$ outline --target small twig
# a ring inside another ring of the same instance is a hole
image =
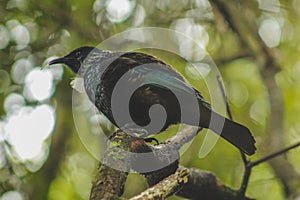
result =
[[[245,192],[247,188],[248,183],[251,172],[251,167],[248,167],[249,162],[246,157],[244,153],[241,151],[240,150],[240,154],[242,158],[244,164],[245,170],[244,176],[239,192],[242,197],[244,197],[245,193]],[[217,78],[218,84],[222,94],[222,96],[226,106],[226,110],[230,120],[233,120],[232,114],[230,109],[228,100],[226,96],[225,90],[220,76],[217,76]]]
[[[296,147],[300,146],[300,142],[297,143],[291,146],[285,148],[281,150],[271,154],[260,159],[256,161],[252,162],[249,163],[249,167],[253,167],[267,161],[280,155],[287,152],[292,149],[296,148]]]
[[[258,165],[284,153],[299,146],[300,146],[300,142],[297,143],[289,147],[283,149],[270,155],[269,155],[258,160],[253,162],[248,162],[246,166],[245,167],[245,171],[242,184],[240,190],[239,190],[241,198],[242,197],[243,197],[245,193],[249,180],[251,174],[252,168]]]
[[[224,87],[222,83],[221,77],[219,76],[217,76],[218,85],[219,85],[222,95],[224,101],[226,106],[226,109],[228,116],[230,120],[233,120],[233,117],[229,106],[229,102],[228,102]],[[246,166],[248,163],[249,162],[246,157],[244,153],[240,151],[241,152],[241,156],[244,164]]]
[[[249,166],[249,164],[248,165],[244,163],[244,166],[245,170],[243,178],[242,183],[239,190],[238,189],[239,195],[240,199],[241,198],[245,197],[245,193],[248,185],[250,176],[252,171],[252,167]],[[247,163],[250,163],[249,160]]]
[[[231,111],[229,105],[225,91],[224,87],[222,83],[221,77],[218,75],[217,78],[218,84],[222,94],[222,96],[226,106],[226,110],[228,115],[231,120],[233,119]]]

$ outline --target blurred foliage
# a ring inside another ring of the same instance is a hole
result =
[[[72,118],[72,89],[69,83],[74,76],[67,70],[63,73],[62,66],[42,71],[42,75],[51,74],[45,88],[39,79],[37,83],[44,92],[48,86],[49,93],[35,94],[29,74],[38,69],[51,57],[63,55],[77,47],[87,45],[96,45],[113,35],[135,27],[161,27],[173,29],[190,36],[206,50],[218,66],[223,78],[229,101],[235,120],[244,124],[252,130],[257,141],[258,152],[253,159],[261,157],[262,143],[269,113],[268,94],[254,61],[249,58],[234,34],[228,29],[227,24],[217,24],[210,5],[207,0],[188,0],[184,1],[162,0],[147,1],[123,0],[64,1],[60,0],[49,1],[24,0],[0,0],[0,105],[1,120],[0,125],[0,199],[23,200],[58,199],[73,200],[88,199],[91,182],[97,161],[87,150],[78,136]],[[299,36],[300,32],[300,1],[258,0],[252,15],[259,26],[257,32],[268,47],[274,48],[281,66],[276,78],[285,100],[285,132],[286,146],[300,140],[299,102],[300,94],[299,86],[300,64],[299,56],[300,50]],[[226,184],[235,188],[240,187],[243,171],[243,165],[238,151],[229,144],[220,139],[212,151],[204,158],[198,158],[199,148],[205,135],[200,133],[181,158],[181,165],[213,171]],[[20,111],[30,114],[42,104],[53,111],[55,123],[42,138],[37,152],[21,157],[23,147],[32,150],[36,135],[27,135],[36,128],[35,133],[42,130],[37,128],[39,124],[47,124],[42,117],[33,122],[30,130],[26,130],[30,121],[26,121],[17,138],[27,138],[18,143],[11,138],[21,129],[8,128],[19,124],[8,125],[12,118],[21,115]],[[254,168],[246,195],[259,199],[284,199],[282,185],[267,163]],[[190,83],[202,92],[208,100],[209,94],[201,78],[192,78],[193,71],[189,71],[187,62],[183,59],[161,51],[144,50],[170,63],[187,78]],[[143,176],[131,174],[126,183],[124,197],[130,197],[142,191],[147,187]],[[296,171],[300,174],[299,159],[300,148],[288,153],[286,161],[292,163]],[[102,131],[110,132],[114,129],[101,119]],[[94,126],[85,126],[87,132],[99,130],[97,119]],[[193,55],[193,48],[183,48],[186,53]],[[231,2],[239,5],[239,0]],[[167,137],[159,135],[161,140]],[[181,199],[176,196],[169,199]],[[21,148],[18,144],[26,145]],[[152,40],[159,39],[159,35]]]

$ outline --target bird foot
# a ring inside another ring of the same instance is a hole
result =
[[[149,138],[145,138],[144,140],[145,142],[150,143],[154,141],[156,142],[156,146],[157,144],[158,146],[159,142],[156,138],[150,137]]]

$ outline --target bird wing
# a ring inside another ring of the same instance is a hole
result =
[[[201,104],[210,109],[210,105],[206,102],[200,92],[193,88],[176,70],[169,65],[153,56],[146,54],[138,52],[128,52],[124,53],[116,52],[111,58],[107,59],[100,64],[106,66],[110,66],[105,70],[104,75],[101,79],[109,80],[108,82],[112,83],[113,80],[114,83],[106,86],[112,91],[114,86],[125,73],[130,73],[130,78],[128,81],[133,83],[136,82],[142,83],[151,87],[159,89],[161,91],[171,92],[179,94],[188,95],[192,97],[196,97]],[[104,83],[107,81],[103,81]]]
[[[138,77],[143,77],[146,82],[144,83],[153,87],[157,87],[164,90],[170,90],[176,93],[184,93],[190,95],[196,96],[200,101],[201,99],[202,104],[209,108],[211,107],[209,103],[206,102],[200,92],[195,89],[188,83],[185,80],[177,71],[167,64],[160,60],[152,56],[147,54],[134,52],[130,52],[120,56],[132,60],[131,63],[136,63],[135,67],[131,69]]]

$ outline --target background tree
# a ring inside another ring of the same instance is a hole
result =
[[[0,193],[2,199],[87,199],[90,193],[92,177],[97,162],[86,150],[78,137],[72,117],[72,89],[69,83],[74,75],[60,66],[42,71],[38,70],[49,57],[63,55],[77,47],[85,45],[95,45],[115,34],[134,27],[160,27],[173,29],[190,36],[203,46],[216,63],[223,77],[230,106],[235,120],[244,124],[252,130],[257,141],[258,152],[252,159],[257,159],[290,145],[300,140],[298,114],[300,110],[298,100],[300,96],[298,76],[300,72],[299,55],[299,34],[300,2],[296,0],[290,1],[281,1],[277,0],[261,1],[190,0],[184,1],[159,0],[155,1],[113,0],[74,1],[1,0],[0,11],[0,101],[1,105],[0,138]],[[284,155],[253,168],[246,195],[258,199],[282,199],[299,196],[299,149],[294,149]],[[222,182],[237,189],[242,181],[243,165],[238,151],[225,142],[220,140],[209,155],[201,159],[197,157],[204,134],[199,134],[187,151],[183,155],[180,162],[183,166],[204,169],[214,172]],[[198,81],[191,78],[191,72],[181,61],[161,52],[157,56],[171,64],[186,77],[191,84],[201,91],[209,100],[209,94]],[[145,179],[137,174],[130,174],[126,183],[124,197],[128,198],[143,191],[147,186]],[[185,47],[184,51],[194,57],[192,48]],[[93,131],[97,125],[87,127],[87,131]]]

